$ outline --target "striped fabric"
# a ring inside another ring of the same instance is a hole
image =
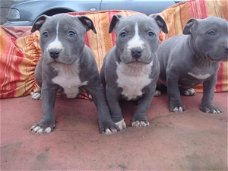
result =
[[[26,95],[33,90],[35,85],[34,74],[34,69],[38,59],[37,50],[35,47],[29,45],[24,47],[33,51],[34,55],[30,55],[25,51],[21,50],[20,48],[16,46],[17,34],[20,33],[24,33],[29,29],[25,28],[19,28],[15,31],[14,27],[11,29],[0,27],[0,55],[1,53],[0,60],[0,98],[13,97],[17,97]],[[33,56],[37,56],[35,60]],[[26,41],[30,41],[29,39]]]
[[[0,98],[17,97],[27,95],[38,88],[35,82],[34,75],[35,66],[41,55],[39,44],[39,31],[32,34],[29,31],[32,27],[15,27],[7,28],[0,26],[0,79]],[[204,18],[208,16],[219,16],[228,19],[228,12],[227,14],[228,5],[225,0],[193,0],[177,4],[165,10],[161,14],[167,24],[170,32],[166,35],[161,32],[160,39],[164,40],[174,35],[181,34],[185,23],[191,18]],[[99,68],[100,69],[102,65],[103,59],[108,50],[115,44],[115,37],[114,33],[110,34],[108,32],[109,24],[113,15],[120,14],[124,16],[128,16],[137,13],[132,11],[101,11],[99,12],[70,13],[73,15],[85,15],[93,20],[97,33],[96,35],[92,31],[88,31],[85,37],[86,43],[93,51]],[[228,91],[228,62],[221,62],[218,77],[218,81],[216,87],[216,92]],[[196,91],[202,91],[202,86],[198,86]],[[82,95],[81,98],[89,98],[86,96]]]

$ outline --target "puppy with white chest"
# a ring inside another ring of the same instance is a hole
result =
[[[109,33],[115,30],[116,36],[116,45],[106,54],[101,71],[101,77],[105,87],[106,93],[106,97],[111,113],[112,119],[120,129],[124,129],[126,126],[122,113],[119,100],[122,99],[129,100],[133,100],[137,102],[137,107],[132,119],[132,126],[139,127],[149,126],[147,114],[148,109],[155,91],[156,84],[159,74],[159,64],[156,53],[159,43],[159,34],[161,30],[167,34],[167,28],[165,23],[160,16],[155,16],[151,17],[141,14],[137,14],[129,17],[123,17],[119,15],[114,15],[110,24]]]
[[[212,104],[217,77],[217,73],[219,66],[219,62],[222,61],[228,60],[228,22],[224,19],[217,17],[210,17],[203,19],[192,19],[188,21],[183,30],[183,35],[175,36],[162,42],[158,50],[158,56],[160,64],[160,73],[159,84],[165,84],[167,87],[167,91],[169,99],[169,110],[173,112],[184,112],[184,107],[181,101],[180,94],[187,95],[194,95],[194,86],[203,83],[203,97],[201,101],[200,110],[209,113],[221,113],[220,109]]]
[[[96,33],[93,23],[90,19],[84,16],[73,16],[66,14],[59,14],[49,17],[44,15],[37,19],[32,27],[32,32],[39,30],[41,35],[40,42],[42,53],[42,57],[36,67],[35,74],[36,79],[41,88],[43,116],[40,122],[32,126],[31,131],[38,133],[49,133],[55,128],[55,117],[54,110],[56,95],[57,92],[61,92],[68,98],[74,98],[83,90],[85,90],[91,94],[98,111],[98,121],[101,132],[109,134],[117,131],[118,128],[111,119],[110,113],[104,97],[104,90],[100,78],[94,55],[90,49],[85,45],[84,38],[86,31],[91,30]],[[33,94],[33,97],[38,97],[37,94]]]

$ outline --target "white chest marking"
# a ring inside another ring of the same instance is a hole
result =
[[[54,40],[48,45],[47,49],[49,50],[54,49],[58,49],[63,50],[64,48],[61,42],[60,40],[59,42],[59,35],[58,37],[59,27],[59,23],[57,23],[56,30],[56,36]]]
[[[209,76],[210,78],[210,74],[206,73],[208,74],[197,74],[197,75],[193,73],[189,72],[188,71],[188,75],[189,75],[195,78],[200,80],[204,80],[208,78]]]
[[[79,87],[88,83],[87,81],[81,82],[80,78],[79,77],[79,69],[78,62],[73,63],[75,64],[70,65],[54,63],[53,62],[52,66],[58,73],[58,75],[52,79],[53,82],[61,86],[64,90],[64,92],[68,98],[74,98],[78,95],[79,91]]]
[[[139,34],[138,25],[136,22],[135,27],[135,33],[131,40],[128,41],[127,47],[130,51],[132,48],[138,48],[136,47],[143,48],[144,44],[144,41],[140,38]]]
[[[117,74],[118,78],[117,79],[117,83],[118,87],[122,88],[122,90],[121,94],[126,97],[127,97],[128,100],[132,100],[135,99],[143,94],[142,91],[142,89],[148,85],[152,80],[149,76],[151,73],[151,68],[153,64],[153,60],[151,63],[146,65],[144,64],[131,64],[117,63]]]

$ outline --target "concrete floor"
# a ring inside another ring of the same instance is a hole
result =
[[[134,104],[130,103],[124,103],[124,110],[126,121],[128,125],[127,129],[116,134],[108,136],[99,134],[96,116],[96,108],[92,102],[85,100],[69,100],[65,101],[59,97],[56,103],[57,126],[54,132],[48,135],[36,135],[29,132],[30,126],[40,119],[41,112],[40,101],[33,101],[29,96],[27,97],[0,100],[1,118],[1,170],[74,170],[78,169],[83,170],[87,169],[92,170],[162,170],[227,170],[227,127],[228,109],[227,105],[228,97],[228,93],[215,93],[214,102],[223,110],[223,114],[218,115],[208,114],[200,112],[198,108],[202,94],[198,94],[193,97],[182,97],[187,110],[183,113],[170,113],[167,109],[167,96],[158,97],[154,99],[149,112],[150,126],[146,128],[134,128],[130,127],[131,114],[134,109]]]

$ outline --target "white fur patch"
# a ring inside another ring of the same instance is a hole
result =
[[[189,75],[195,78],[200,80],[204,80],[208,78],[209,76],[210,78],[210,74],[206,73],[208,74],[197,74],[197,75],[193,73],[189,72],[188,71],[188,75]]]
[[[196,94],[196,93],[195,89],[191,88],[190,88],[184,91],[184,93],[185,96],[192,96]]]
[[[47,48],[47,50],[56,49],[63,50],[64,48],[61,42],[60,40],[59,42],[58,33],[59,27],[59,23],[57,23],[56,30],[56,36],[55,40],[50,43]]]
[[[160,90],[156,90],[155,93],[155,95],[153,96],[158,97],[162,95],[162,92]]]
[[[137,48],[138,47],[142,49],[144,46],[144,41],[140,38],[139,34],[138,25],[136,22],[135,27],[135,33],[131,40],[129,40],[127,46],[128,50],[131,50],[133,48]]]
[[[137,98],[137,97],[142,95],[142,89],[148,85],[152,80],[149,76],[151,73],[151,68],[153,64],[153,60],[150,64],[139,64],[137,63],[131,64],[117,63],[117,74],[118,78],[117,79],[117,86],[123,89],[121,93],[123,96],[127,97],[128,100],[132,100]]]
[[[41,92],[31,92],[31,96],[33,100],[40,100],[41,96]]]
[[[145,127],[149,126],[149,122],[147,121],[134,121],[136,122],[132,122],[132,127]]]
[[[118,129],[122,130],[126,128],[126,124],[123,118],[121,121],[114,123],[120,128]]]
[[[176,107],[171,111],[176,112],[183,112],[184,111],[183,107],[179,106],[181,107]]]
[[[52,79],[53,82],[59,85],[63,88],[65,93],[68,98],[74,98],[78,95],[79,91],[79,87],[87,84],[87,81],[86,81],[82,83],[79,77],[79,65],[77,60],[74,64],[69,65],[58,63],[53,63],[52,66],[58,73],[58,75]]]

